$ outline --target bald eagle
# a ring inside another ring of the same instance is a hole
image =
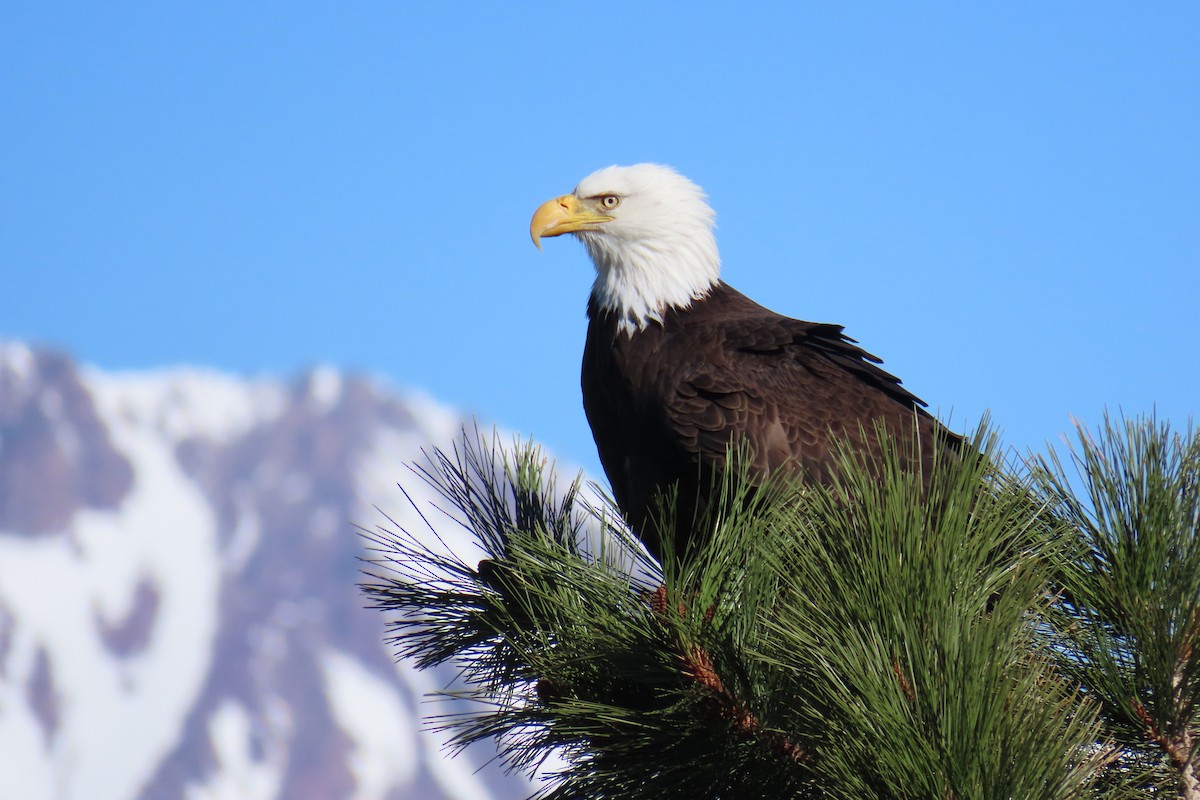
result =
[[[549,200],[535,211],[529,232],[540,250],[542,238],[570,233],[582,241],[597,271],[587,308],[589,323],[582,364],[583,404],[614,498],[649,551],[661,559],[660,493],[677,491],[675,546],[680,553],[702,531],[699,525],[713,481],[725,468],[731,444],[742,447],[754,476],[785,469],[804,480],[821,481],[830,477],[839,436],[869,455],[879,456],[875,426],[881,421],[891,433],[929,440],[941,429],[919,400],[837,325],[793,320],[762,307],[722,281],[713,212],[699,186],[664,165],[644,164],[603,168],[582,180],[572,193]]]

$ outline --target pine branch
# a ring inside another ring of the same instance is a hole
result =
[[[397,613],[390,629],[399,654],[425,666],[452,660],[463,668],[467,688],[458,694],[480,703],[481,713],[438,722],[454,731],[458,747],[486,738],[499,738],[505,760],[515,769],[532,769],[554,750],[572,765],[546,793],[546,797],[609,796],[742,796],[762,789],[763,775],[774,770],[779,794],[788,795],[803,782],[794,773],[800,750],[754,717],[739,691],[746,682],[731,643],[738,638],[730,621],[745,621],[731,612],[745,596],[745,571],[731,570],[720,586],[693,579],[694,590],[672,585],[673,603],[663,602],[667,589],[653,585],[658,573],[624,528],[613,525],[615,510],[582,508],[575,486],[557,503],[536,450],[525,445],[509,457],[483,442],[471,443],[451,454],[437,453],[418,472],[448,500],[488,554],[475,568],[421,544],[417,536],[390,528],[375,531],[371,578],[364,588],[378,607]],[[727,765],[719,782],[694,770],[697,762]],[[584,543],[583,522],[588,520],[603,533]],[[690,575],[710,574],[692,564]]]
[[[774,656],[801,676],[794,710],[830,728],[815,765],[821,781],[837,797],[1053,798],[1082,796],[1109,755],[1101,742],[1095,712],[1053,666],[1052,641],[1045,634],[1049,554],[1058,546],[1052,531],[1041,525],[1026,487],[995,471],[995,443],[980,432],[974,441],[982,457],[939,450],[929,475],[904,473],[901,463],[920,463],[919,457],[900,458],[894,443],[881,435],[886,454],[881,469],[871,470],[848,455],[834,486],[811,497],[793,531],[791,555],[781,564],[795,599],[780,602]]]
[[[841,478],[824,490],[771,481],[760,487],[735,474],[719,486],[705,546],[658,566],[647,559],[609,504],[594,509],[581,502],[578,482],[559,495],[537,449],[525,443],[508,453],[481,439],[433,456],[417,472],[444,497],[453,516],[475,536],[487,555],[474,567],[392,525],[371,534],[376,550],[365,591],[393,616],[390,632],[398,653],[422,666],[452,661],[461,670],[465,686],[453,694],[474,701],[476,712],[434,721],[453,731],[456,747],[494,738],[510,768],[532,772],[553,753],[565,764],[540,793],[545,798],[611,797],[1046,798],[1101,796],[1097,781],[1114,755],[1102,738],[1095,703],[1079,695],[1060,666],[1049,615],[1052,566],[1066,562],[1060,528],[1048,520],[1027,486],[996,471],[995,444],[981,432],[974,442],[982,454],[936,458],[930,475],[909,475],[900,465],[922,459],[900,456],[883,433],[885,463],[864,465],[847,454]]]
[[[1064,589],[1060,624],[1070,637],[1063,664],[1100,703],[1110,729],[1121,745],[1131,780],[1147,791],[1172,785],[1180,798],[1200,799],[1200,706],[1200,468],[1200,438],[1190,429],[1181,435],[1153,419],[1106,421],[1096,437],[1079,427],[1077,448],[1070,451],[1073,474],[1054,452],[1037,463],[1041,492],[1074,533],[1073,551],[1061,567]]]

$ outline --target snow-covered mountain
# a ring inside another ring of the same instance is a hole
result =
[[[398,394],[364,379],[321,368],[292,381],[251,380],[191,369],[128,375],[83,368],[61,353],[0,342],[0,800],[219,800],[375,798],[505,798],[526,796],[529,786],[486,763],[491,752],[444,753],[440,736],[421,729],[428,693],[447,685],[449,674],[419,673],[395,661],[384,642],[383,617],[358,592],[363,544],[352,526],[382,523],[379,507],[403,523],[412,512],[395,484],[420,492],[405,466],[431,445],[451,442],[463,424],[457,416],[424,397]]]

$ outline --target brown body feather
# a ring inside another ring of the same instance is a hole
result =
[[[730,445],[744,447],[755,475],[765,475],[784,468],[806,480],[822,481],[830,474],[839,436],[877,458],[879,445],[873,428],[881,420],[893,434],[931,439],[941,426],[921,407],[925,404],[901,386],[899,380],[879,367],[879,360],[860,348],[835,325],[793,320],[768,310],[721,282],[685,309],[669,309],[659,321],[631,334],[620,329],[618,315],[589,304],[590,321],[582,368],[583,404],[615,499],[651,552],[659,556],[658,495],[674,487],[678,490],[676,545],[680,549],[703,531],[698,528],[713,479],[723,470]]]

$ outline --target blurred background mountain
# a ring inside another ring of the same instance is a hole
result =
[[[394,660],[384,641],[384,617],[366,606],[357,588],[365,545],[352,526],[385,523],[382,511],[418,531],[420,527],[396,482],[419,496],[424,486],[404,467],[432,445],[453,442],[464,421],[428,398],[328,369],[314,369],[290,381],[244,379],[191,368],[116,375],[81,366],[62,353],[8,341],[0,346],[0,753],[0,798],[19,800],[354,798],[503,798],[527,795],[527,784],[502,774],[485,751],[450,759],[438,735],[421,729],[420,716],[449,710],[430,706],[424,695],[449,684],[452,673],[418,673]]]

